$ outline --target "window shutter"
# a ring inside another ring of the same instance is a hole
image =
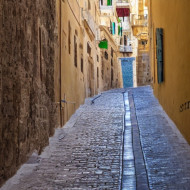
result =
[[[99,46],[99,48],[104,49],[108,49],[108,41],[106,40],[102,40],[104,41],[100,41]]]
[[[121,32],[121,28],[119,24],[118,26],[118,34],[119,36]]]
[[[156,45],[157,61],[157,73],[158,83],[162,83],[164,81],[163,74],[163,29],[161,28],[157,28],[156,31]]]
[[[112,6],[112,0],[107,0],[107,6]]]
[[[112,34],[113,33],[112,30],[113,28],[111,20],[110,23],[110,33]]]
[[[115,22],[112,22],[112,34],[115,35]]]

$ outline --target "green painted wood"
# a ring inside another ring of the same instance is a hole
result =
[[[121,35],[121,28],[119,24],[118,27],[118,35]]]
[[[115,35],[115,22],[112,22],[112,34]]]
[[[112,6],[112,0],[107,0],[107,4],[108,6]]]
[[[163,65],[163,29],[161,28],[157,28],[156,31],[156,41],[157,47],[156,45],[157,59],[157,73],[158,83],[162,83],[164,81],[163,72],[164,74]]]
[[[100,41],[99,46],[99,48],[104,49],[108,49],[108,41],[104,40],[105,41]]]

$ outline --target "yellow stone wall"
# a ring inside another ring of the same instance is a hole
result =
[[[112,36],[109,31],[105,26],[101,26],[101,38],[103,39],[107,39],[108,41],[108,49],[102,49],[101,52],[101,61],[100,59],[101,67],[100,65],[101,71],[101,84],[100,82],[101,89],[106,90],[108,90],[112,88],[119,88],[123,86],[122,83],[122,82],[121,63],[119,62],[118,57],[119,56],[118,47],[115,42]],[[108,55],[108,59],[105,58],[105,51]],[[113,70],[113,75],[111,78],[111,73]]]
[[[188,142],[190,142],[190,87],[190,23],[189,18],[190,0],[166,0],[149,0],[150,16],[150,26],[149,30],[151,43],[150,46],[150,52],[152,79],[154,91],[155,94],[158,98],[163,107],[171,118],[175,123]],[[163,40],[164,45],[163,49],[164,55],[164,81],[161,85],[157,83],[157,73],[156,50],[156,43],[155,32],[156,28],[163,28],[164,34]]]
[[[104,90],[107,90],[111,88],[122,87],[121,81],[116,85],[109,86],[109,88],[104,88],[106,84],[110,82],[111,78],[111,69],[106,75],[106,80],[102,79],[101,76],[102,63],[101,62],[101,50],[98,46],[99,42],[99,39],[97,39],[97,34],[101,19],[101,16],[99,8],[99,1],[95,0],[80,0],[82,1],[72,0],[73,1],[67,0],[63,1],[61,0],[57,0],[56,3],[57,23],[57,27],[58,41],[57,48],[59,53],[57,53],[57,60],[59,63],[56,67],[57,72],[55,84],[56,88],[56,97],[58,108],[59,110],[60,104],[59,105],[60,99],[65,101],[66,99],[67,103],[61,102],[61,111],[60,116],[61,120],[60,125],[64,124],[81,104],[83,104],[86,97],[94,96],[96,94]],[[74,42],[74,36],[76,37],[77,49],[77,66],[75,66],[75,62],[74,57],[75,53]],[[114,76],[118,75],[121,75],[121,72],[117,70],[122,68],[116,66],[114,69]],[[81,59],[83,59],[83,73],[81,70]],[[91,50],[89,54],[87,49],[88,45]],[[117,66],[117,60],[115,57],[114,62]],[[112,51],[108,51],[109,57],[111,52]],[[70,46],[69,43],[69,35],[70,37]],[[69,28],[69,22],[70,24],[70,31]],[[70,47],[70,54],[69,51],[69,45]],[[108,44],[112,44],[110,43],[108,40]],[[121,78],[120,76],[117,78]]]

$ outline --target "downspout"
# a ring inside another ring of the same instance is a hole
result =
[[[62,0],[60,0],[60,15],[59,13],[60,17],[59,19],[60,23],[59,22],[60,27],[59,31],[60,39],[59,37],[60,41],[59,43],[60,49],[60,53],[59,51],[60,55],[60,74],[59,72],[60,78],[60,126],[62,127],[63,124],[62,119],[62,101],[61,103],[62,95],[62,76],[61,78],[62,74],[61,76],[62,72],[62,68],[61,66],[62,58],[61,54],[62,46],[61,40],[62,41],[61,31],[62,25],[61,26],[62,21],[61,23],[62,17]]]

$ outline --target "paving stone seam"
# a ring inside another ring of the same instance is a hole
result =
[[[123,169],[123,162],[124,148],[124,139],[125,125],[125,110],[124,112],[123,118],[123,122],[122,137],[121,148],[120,152],[121,150],[120,161],[120,185],[119,189],[122,190],[122,183]],[[124,93],[126,92],[122,92],[123,100],[123,105],[125,109],[124,98]]]
[[[136,107],[136,113],[141,136],[141,141],[145,158],[149,180],[150,189],[157,190],[175,190],[190,189],[190,171],[189,173],[190,150],[189,145],[185,142],[183,137],[179,132],[177,128],[172,126],[165,114],[163,109],[154,95],[151,86],[136,89],[132,89],[134,100]]]
[[[131,91],[129,90],[128,92],[130,108],[131,115],[132,131],[133,152],[134,156],[135,164],[136,182],[137,181],[136,185],[136,189],[138,190],[150,189],[149,182],[148,174],[146,165],[144,152],[143,152],[141,140],[140,131],[138,124],[138,120],[137,118],[135,105],[134,101],[134,97]],[[141,159],[141,163],[144,167],[142,168],[137,161],[137,160]],[[139,170],[144,173],[145,171],[145,174],[139,176],[138,173]],[[143,182],[143,184],[141,184],[142,180]],[[140,184],[139,182],[140,181]]]

